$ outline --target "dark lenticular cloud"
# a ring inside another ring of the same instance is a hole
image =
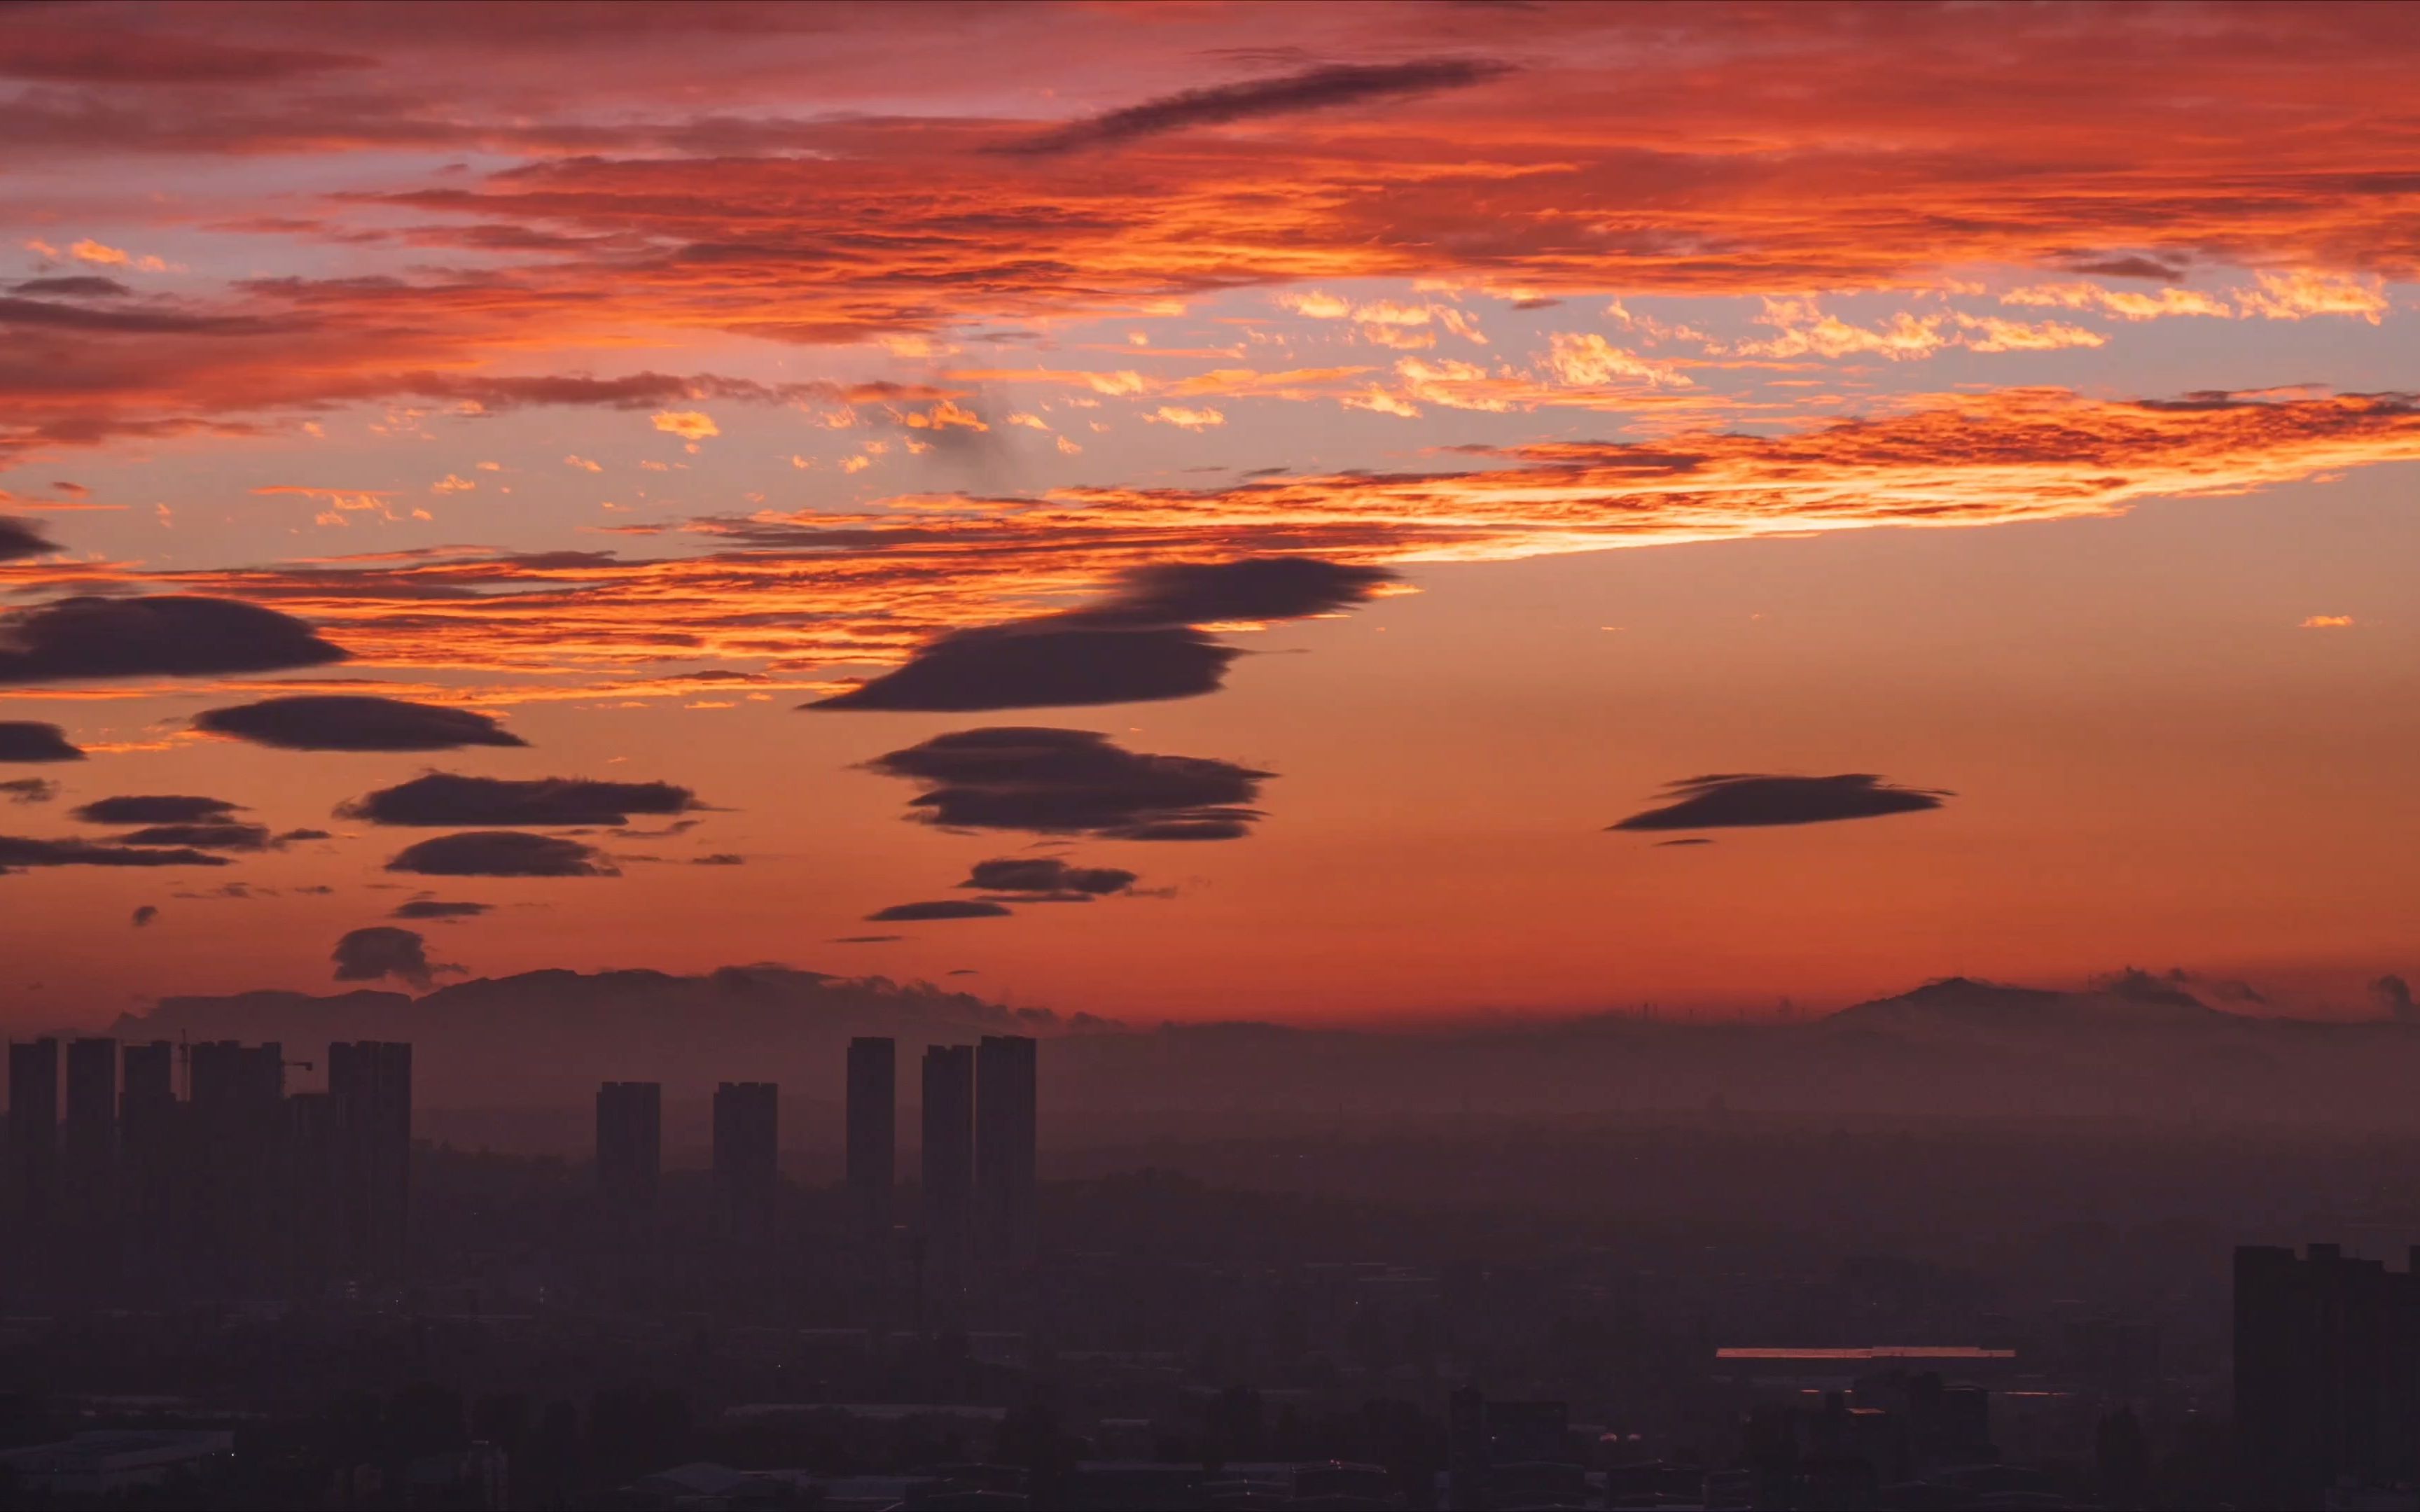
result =
[[[29,279],[10,285],[10,292],[22,295],[64,298],[115,298],[132,295],[133,291],[130,286],[116,280],[95,275],[62,275]]]
[[[405,902],[391,912],[390,917],[401,919],[421,920],[448,920],[480,916],[491,911],[492,905],[485,903],[422,899]]]
[[[1873,774],[1845,774],[1819,777],[1746,774],[1714,774],[1676,781],[1667,793],[1673,802],[1629,816],[1608,827],[1615,830],[1650,831],[1784,825],[1841,821],[1938,809],[1951,793],[1897,786]]]
[[[141,846],[186,846],[200,850],[257,852],[269,849],[275,843],[266,826],[240,822],[205,822],[150,825],[116,837],[115,844]]]
[[[1011,896],[1020,902],[1081,902],[1128,891],[1138,879],[1136,873],[1123,869],[1073,867],[1058,857],[1009,857],[978,862],[958,887]]]
[[[1125,750],[1098,733],[1047,728],[991,727],[944,734],[865,763],[869,770],[920,783],[925,789],[909,802],[922,822],[946,827],[1015,830],[1048,834],[1078,833],[1130,840],[1240,839],[1263,813],[1250,806],[1269,773],[1214,759],[1139,753]]]
[[[1061,621],[985,627],[951,634],[919,650],[906,665],[851,690],[805,706],[817,709],[964,712],[1161,701],[1207,694],[1220,687],[1227,666],[1239,653],[1188,628],[1133,630],[1094,627]]]
[[[1048,156],[1104,147],[1192,128],[1404,97],[1477,84],[1509,71],[1509,65],[1481,59],[1440,58],[1380,65],[1330,64],[1276,77],[1185,90],[1072,122],[1004,149],[1017,155]]]
[[[335,965],[334,980],[342,981],[371,980],[391,977],[424,989],[431,985],[435,972],[460,968],[433,964],[427,957],[425,937],[415,932],[388,926],[373,926],[351,930],[340,939],[331,956]]]
[[[100,843],[80,840],[52,840],[0,836],[0,876],[31,868],[75,866],[118,867],[221,866],[231,864],[224,857],[190,848],[151,849]]]
[[[939,900],[892,905],[864,916],[868,922],[928,921],[968,918],[1009,917],[1012,910],[996,903],[964,900]]]
[[[194,719],[195,728],[269,747],[299,750],[367,751],[417,751],[459,748],[472,746],[523,747],[526,742],[504,729],[494,718],[475,712],[361,695],[303,695],[204,711]]]
[[[71,810],[72,817],[89,823],[106,825],[153,825],[227,822],[242,806],[211,797],[194,795],[147,795],[112,796],[93,801]]]
[[[46,763],[85,760],[85,753],[67,740],[60,726],[32,721],[0,721],[0,763]]]
[[[559,778],[506,779],[432,772],[395,787],[380,790],[339,806],[337,816],[388,825],[621,825],[633,814],[678,814],[699,806],[691,790],[664,782],[618,782]]]
[[[473,831],[427,840],[408,847],[385,864],[389,872],[438,876],[555,877],[615,876],[620,874],[597,850],[572,840],[508,831]]]
[[[58,545],[45,537],[32,522],[11,517],[0,516],[0,562],[47,555],[62,549]]]
[[[1211,564],[1177,564],[1146,569],[1128,577],[1115,594],[1095,606],[1020,622],[955,632],[921,648],[904,667],[806,708],[952,712],[1147,702],[1197,696],[1218,690],[1230,662],[1242,654],[1213,640],[1199,625],[1295,619],[1362,603],[1394,574],[1306,558],[1268,558]]]
[[[26,778],[0,781],[0,796],[20,804],[48,803],[56,796],[59,790],[56,784],[44,779]]]
[[[73,679],[258,672],[316,666],[345,659],[349,653],[320,638],[311,626],[286,614],[243,602],[191,595],[164,595],[142,598],[72,597],[0,619],[0,686],[45,683]]]

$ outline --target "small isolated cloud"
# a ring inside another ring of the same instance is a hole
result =
[[[449,920],[480,916],[491,911],[493,905],[485,903],[418,899],[400,903],[391,914],[392,918],[410,920]]]
[[[1508,71],[1508,65],[1482,59],[1443,58],[1373,65],[1335,64],[1264,79],[1185,90],[1071,122],[1004,149],[1019,155],[1047,156],[1111,146],[1187,129],[1398,99],[1479,84]]]
[[[432,772],[395,787],[379,790],[337,807],[337,817],[392,825],[623,825],[632,814],[661,815],[682,813],[699,805],[691,790],[661,781],[621,782],[571,779],[503,779]]]
[[[104,825],[155,825],[227,822],[243,807],[226,800],[196,795],[148,795],[113,796],[96,800],[71,810],[72,817],[85,822]]]
[[[2368,985],[2369,995],[2374,1005],[2386,1016],[2399,1023],[2420,1022],[2420,1004],[2415,1004],[2412,990],[2405,979],[2398,975],[2387,974],[2374,980]]]
[[[416,751],[458,748],[474,746],[524,747],[526,742],[504,729],[493,717],[469,710],[442,707],[380,697],[351,695],[309,695],[271,699],[257,702],[204,711],[193,722],[201,731],[284,749],[355,751]]]
[[[388,872],[437,876],[553,877],[618,876],[618,871],[596,849],[573,840],[508,831],[473,831],[427,840],[407,847],[385,865]]]
[[[0,516],[0,562],[42,556],[64,549],[44,536],[33,523],[11,517]]]
[[[338,942],[331,957],[335,965],[334,980],[341,981],[374,980],[391,977],[416,987],[428,988],[438,971],[459,971],[461,967],[432,964],[427,957],[425,937],[416,932],[389,926],[371,926],[349,931]]]
[[[25,778],[0,781],[0,796],[17,804],[32,804],[46,803],[55,798],[59,790],[56,784],[45,779]]]
[[[2300,629],[2324,629],[2351,627],[2355,622],[2351,616],[2342,615],[2312,615],[2300,622]]]
[[[919,821],[944,827],[1017,830],[1049,834],[1089,833],[1105,838],[1153,841],[1225,840],[1244,837],[1263,813],[1252,806],[1262,781],[1275,774],[1213,759],[1130,752],[1098,733],[1044,728],[995,727],[947,733],[873,760],[866,769],[917,782],[925,789],[909,802]]]
[[[745,864],[746,859],[743,856],[733,853],[714,853],[691,858],[690,864],[705,866],[737,866]]]
[[[1223,425],[1226,418],[1222,411],[1211,407],[1192,407],[1162,406],[1141,417],[1148,423],[1162,424],[1195,431]]]
[[[1669,840],[1655,842],[1656,848],[1707,846],[1716,842],[1711,839],[1691,837]]]
[[[1755,774],[1714,774],[1677,781],[1667,791],[1670,803],[1628,817],[1608,827],[1615,830],[1644,831],[1786,825],[1866,818],[1940,808],[1948,792],[1900,787],[1869,773],[1810,777]]]
[[[967,900],[939,900],[892,905],[864,916],[868,922],[923,921],[1009,917],[1012,910],[996,903]]]
[[[45,763],[82,761],[85,754],[67,739],[61,728],[54,724],[32,721],[0,721],[0,763]]]
[[[148,675],[201,675],[277,671],[321,665],[345,659],[349,653],[320,638],[311,626],[288,615],[240,601],[187,595],[164,595],[146,598],[72,597],[0,619],[0,686]]]
[[[659,411],[651,417],[655,428],[691,442],[720,436],[719,427],[713,419],[703,411]]]
[[[829,943],[859,944],[888,943],[900,941],[907,936],[895,934],[866,934],[834,937]]]
[[[156,905],[145,904],[134,909],[131,917],[131,924],[132,928],[140,929],[147,926],[154,921],[161,912]]]
[[[1238,651],[1216,641],[1202,626],[1290,620],[1331,612],[1365,602],[1394,579],[1388,571],[1305,558],[1270,558],[1151,567],[1128,576],[1111,596],[1095,605],[1030,620],[956,632],[924,646],[898,670],[806,707],[954,712],[1145,702],[1195,696],[1218,690]]]
[[[977,862],[958,887],[1009,896],[1018,902],[1082,902],[1129,891],[1139,877],[1134,872],[1118,868],[1071,866],[1059,857],[1008,857]]]

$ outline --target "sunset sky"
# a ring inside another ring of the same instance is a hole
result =
[[[10,1030],[99,1025],[166,993],[411,986],[523,971],[784,962],[1113,1016],[1390,1023],[1653,1005],[1674,1014],[1824,1009],[1950,974],[2062,985],[2128,966],[2183,971],[2226,1001],[2289,1013],[2366,1014],[2373,979],[2420,970],[2420,9],[2408,6],[1141,5],[36,7],[0,15],[0,1018]]]

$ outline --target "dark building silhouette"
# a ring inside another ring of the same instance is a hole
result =
[[[337,1276],[358,1272],[354,1247],[369,1200],[358,1172],[354,1119],[360,1109],[334,1093],[302,1093],[284,1098],[278,1106],[277,1186],[286,1205],[278,1236],[283,1247],[275,1258],[279,1271],[298,1288],[313,1290]]]
[[[653,1211],[659,1185],[661,1166],[661,1099],[659,1083],[610,1082],[601,1084],[597,1098],[596,1160],[599,1190],[612,1212],[633,1218]]]
[[[177,1253],[173,1236],[179,1223],[180,1167],[188,1149],[185,1129],[186,1107],[178,1100],[175,1084],[176,1045],[170,1041],[125,1044],[122,1054],[123,1077],[119,1109],[119,1148],[121,1237],[130,1278],[155,1287],[167,1284]]]
[[[891,1038],[861,1037],[852,1040],[846,1057],[846,1180],[859,1237],[871,1245],[886,1241],[892,1231],[893,1196],[896,1183],[896,1041]]]
[[[110,1184],[116,1153],[117,1041],[107,1038],[78,1038],[67,1044],[64,1118],[62,1128],[63,1162],[70,1185],[81,1194],[100,1194]]]
[[[736,1259],[762,1261],[773,1238],[778,1184],[778,1086],[768,1082],[720,1083],[713,1103],[712,1171],[721,1233]]]
[[[1021,1266],[1032,1263],[1035,1250],[1036,1092],[1036,1041],[1024,1036],[985,1036],[976,1053],[975,1222],[978,1248],[987,1265]]]
[[[2310,1244],[2302,1258],[2281,1247],[2242,1246],[2234,1257],[2234,1357],[2235,1417],[2242,1470],[2258,1505],[2317,1505],[2323,1492],[2342,1485],[2374,1488],[2411,1483],[2420,1464],[2420,1249],[2413,1250],[2409,1270],[2391,1273],[2381,1262],[2346,1257],[2335,1244]]]
[[[59,1041],[47,1037],[27,1041],[12,1041],[9,1046],[9,1100],[8,1114],[9,1206],[20,1222],[37,1222],[48,1216],[55,1201],[58,1184]]]
[[[190,1218],[170,1240],[184,1246],[188,1279],[205,1292],[225,1295],[258,1294],[284,1268],[291,1213],[282,1191],[284,1124],[283,1047],[273,1041],[254,1047],[225,1040],[189,1046],[185,1161]]]
[[[922,1064],[921,1165],[922,1227],[927,1293],[947,1301],[962,1291],[972,1215],[970,1210],[974,1174],[975,1047],[928,1045]]]
[[[336,1263],[349,1273],[393,1276],[402,1273],[409,1238],[411,1127],[411,1048],[408,1043],[366,1041],[332,1043],[329,1048],[329,1096],[340,1106],[328,1121],[344,1178],[343,1221],[337,1239]]]

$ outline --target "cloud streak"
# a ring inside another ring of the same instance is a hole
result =
[[[507,779],[431,772],[394,787],[379,790],[338,806],[336,816],[387,825],[624,825],[633,814],[656,815],[682,813],[699,806],[691,790],[663,782],[617,782],[559,778]]]
[[[69,741],[59,725],[32,721],[0,721],[0,763],[56,763],[85,760],[85,752]]]
[[[1614,830],[1647,832],[1791,825],[1877,817],[1938,809],[1950,795],[1946,790],[1905,788],[1870,774],[1844,774],[1823,777],[1751,774],[1715,774],[1682,779],[1667,790],[1671,802],[1629,816],[1607,827]]]
[[[614,876],[620,873],[598,851],[575,840],[509,831],[472,831],[423,841],[408,847],[385,863],[387,872],[436,876],[469,876],[549,878]]]
[[[474,712],[380,697],[352,695],[302,695],[204,711],[193,721],[198,730],[278,748],[300,750],[361,751],[424,751],[480,746],[522,747],[528,743],[504,730],[493,717]]]
[[[1149,137],[1198,128],[1407,97],[1481,84],[1511,71],[1508,64],[1480,59],[1442,58],[1385,65],[1333,64],[1276,77],[1185,90],[1072,122],[1004,149],[1017,155],[1047,156],[1123,145]]]
[[[0,619],[0,686],[144,676],[192,676],[278,671],[321,665],[343,659],[348,654],[293,617],[249,603],[203,596],[167,595],[146,598],[71,597]]]
[[[1102,838],[1148,841],[1242,839],[1263,813],[1253,807],[1262,781],[1274,774],[1214,759],[1131,752],[1096,733],[1047,728],[995,727],[953,733],[874,759],[867,769],[915,782],[923,789],[909,804],[919,821],[948,828],[1016,830],[1048,834],[1088,833]]]

